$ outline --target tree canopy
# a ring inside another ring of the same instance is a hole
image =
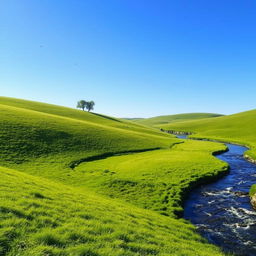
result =
[[[85,100],[81,100],[77,102],[77,108],[79,108],[83,110],[83,112],[86,106],[86,101]]]
[[[89,112],[94,109],[94,105],[95,105],[94,101],[89,101],[87,102],[86,103],[86,108],[88,111]]]
[[[83,110],[84,111],[85,107],[88,111],[89,112],[94,109],[95,102],[93,101],[89,101],[81,100],[77,102],[77,108],[79,108]]]

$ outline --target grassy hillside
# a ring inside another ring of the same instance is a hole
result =
[[[184,114],[168,115],[142,119],[135,119],[134,122],[148,126],[153,126],[160,127],[160,126],[165,124],[172,123],[180,122],[189,120],[200,119],[215,117],[221,116],[220,114],[206,113],[186,113]]]
[[[0,163],[19,163],[43,156],[52,156],[56,154],[66,155],[70,161],[83,157],[102,154],[108,152],[129,151],[169,147],[178,140],[160,132],[145,128],[135,124],[128,122],[112,119],[108,117],[97,115],[80,111],[46,104],[14,100],[10,100],[6,101],[4,97],[4,100],[0,99],[0,109],[1,113],[0,128],[0,154],[1,158]]]
[[[59,116],[60,117],[64,117],[82,121],[90,122],[90,123],[102,125],[110,127],[123,129],[126,131],[128,130],[143,133],[143,134],[147,133],[156,135],[165,136],[161,133],[147,128],[130,121],[129,120],[119,119],[103,115],[95,113],[90,113],[70,108],[49,104],[44,103],[25,100],[6,97],[0,97],[0,104],[8,106],[15,107],[21,109],[32,110],[37,112],[42,113],[53,115],[53,117]]]
[[[161,256],[174,255],[210,255],[222,255],[219,249],[209,244],[197,234],[193,226],[182,221],[163,216],[156,213],[95,195],[88,191],[86,192],[44,179],[35,177],[5,168],[0,168],[0,196],[1,200],[0,207],[0,255],[15,256],[64,256],[68,255],[77,256],[104,256],[157,255]]]
[[[196,232],[193,227],[181,219],[176,219],[181,213],[184,196],[195,185],[212,179],[227,172],[227,165],[213,157],[211,153],[226,149],[224,145],[209,142],[193,141],[183,141],[159,131],[126,121],[91,113],[47,104],[1,97],[0,102],[0,183],[0,255],[59,255],[87,256],[110,255],[222,255],[219,249],[206,243]]]
[[[193,121],[190,121],[161,126],[162,128],[167,130],[188,131],[196,133],[192,137],[199,137],[212,139],[216,139],[222,141],[232,142],[246,145],[252,149],[246,153],[255,159],[256,159],[256,138],[255,134],[256,128],[256,110],[252,110],[250,111],[244,112],[232,115],[214,118],[215,119],[209,119]]]

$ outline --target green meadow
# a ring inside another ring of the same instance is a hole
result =
[[[152,211],[143,209],[95,194],[88,190],[81,190],[45,179],[25,174],[11,169],[1,168],[0,191],[1,202],[0,255],[20,255],[24,256],[49,255],[78,255],[82,256],[115,255],[121,255],[125,256],[136,255],[222,255],[219,249],[209,244],[197,234],[193,226],[183,221],[160,215]]]
[[[88,256],[171,255],[201,256],[224,255],[218,247],[210,244],[198,234],[195,227],[181,218],[184,200],[192,188],[200,184],[209,182],[228,172],[227,164],[215,158],[212,154],[226,150],[225,144],[200,141],[181,140],[173,136],[148,127],[125,120],[53,105],[3,97],[0,97],[0,109],[1,113],[0,128],[0,255],[12,256],[16,255],[27,256],[60,256],[65,255]]]

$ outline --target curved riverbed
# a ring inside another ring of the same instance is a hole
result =
[[[242,154],[248,149],[244,147],[230,144],[227,144],[230,150],[216,157],[230,164],[230,174],[211,184],[205,185],[193,190],[185,203],[184,210],[184,218],[190,221],[197,226],[200,234],[209,240],[208,241],[221,247],[227,252],[232,252],[236,255],[247,256],[256,256],[256,213],[251,206],[248,194],[251,185],[256,183],[256,165],[249,162],[244,159]],[[185,138],[183,135],[178,137]]]

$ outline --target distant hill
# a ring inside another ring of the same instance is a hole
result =
[[[133,121],[143,120],[145,118],[123,118],[121,119]]]
[[[158,127],[164,124],[179,122],[190,120],[199,119],[210,118],[215,117],[222,116],[221,114],[207,113],[186,113],[182,114],[168,115],[152,117],[152,118],[137,119],[131,120],[137,123],[142,124],[148,126],[153,126]]]
[[[195,133],[193,136],[212,139],[216,139],[221,141],[232,142],[242,144],[249,146],[252,150],[246,153],[251,155],[251,157],[256,158],[256,110],[249,111],[243,112],[236,114],[214,118],[181,122],[178,123],[166,124],[161,125],[161,128],[168,130],[186,131]]]

